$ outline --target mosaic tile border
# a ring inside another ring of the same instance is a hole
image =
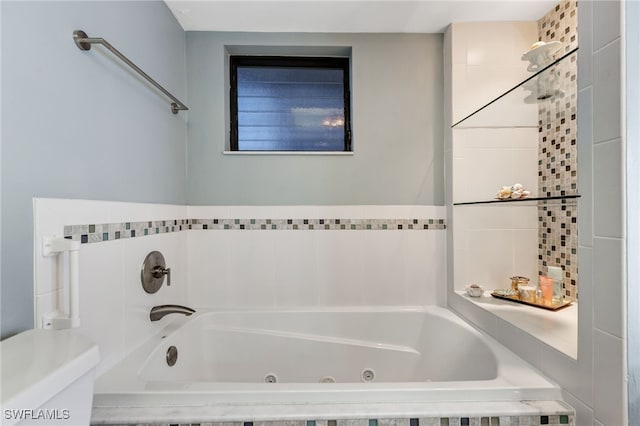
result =
[[[93,243],[183,231],[188,230],[332,230],[442,230],[446,228],[445,219],[244,219],[212,218],[210,219],[182,219],[96,224],[68,225],[64,227],[64,237],[83,243]]]
[[[194,219],[190,229],[243,230],[440,230],[445,229],[444,219]]]
[[[64,226],[64,238],[71,239],[83,243],[94,243],[115,240],[133,238],[166,233],[178,232],[189,229],[190,219],[173,219],[167,220],[116,223],[96,224],[70,225]]]
[[[193,423],[189,425],[182,424],[179,426],[546,426],[561,426],[566,425],[575,426],[575,418],[573,414],[557,414],[555,415],[496,416],[459,417],[400,418],[386,419],[351,419],[329,420],[298,420],[276,421],[232,422],[215,422]],[[150,424],[139,424],[136,426],[172,426],[172,424]]]

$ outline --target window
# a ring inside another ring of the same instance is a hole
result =
[[[349,58],[314,57],[234,56],[230,56],[231,73],[230,112],[230,150],[235,151],[351,151],[349,69]]]

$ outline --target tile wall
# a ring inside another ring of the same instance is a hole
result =
[[[579,337],[587,339],[592,335],[593,372],[593,397],[592,412],[597,424],[607,425],[630,424],[638,420],[627,418],[626,368],[625,351],[626,344],[625,307],[626,303],[625,252],[627,243],[624,222],[625,193],[624,184],[625,145],[635,143],[625,139],[622,101],[625,96],[623,61],[625,39],[622,8],[626,2],[618,1],[581,2],[578,11],[580,18],[580,38],[578,87],[579,115],[579,193],[589,195],[580,201],[580,217],[579,253],[588,253],[594,261],[588,265],[580,261],[581,277],[586,274],[592,274],[592,328]],[[584,278],[580,280],[580,299],[582,304]],[[589,213],[583,219],[583,210]]]
[[[538,106],[522,103],[523,93],[505,97],[452,129],[452,203],[491,200],[501,187],[520,183],[534,195],[538,194],[537,133]],[[510,286],[510,276],[517,275],[537,277],[538,225],[535,205],[522,205],[506,207],[502,205],[475,206],[454,206],[452,214],[453,235],[454,289],[463,290],[468,284],[476,283],[488,290]],[[537,26],[535,22],[517,22],[513,23],[452,23],[452,77],[452,124],[516,85],[528,76],[526,63],[521,60],[521,56],[537,38]]]
[[[247,207],[189,206],[190,217],[210,219],[198,221],[200,226],[211,225],[222,231],[188,231],[190,253],[188,261],[190,298],[203,307],[241,306],[245,307],[266,306],[272,307],[378,305],[396,306],[434,304],[444,305],[444,291],[441,284],[446,278],[444,274],[445,256],[444,208],[427,206],[319,206]],[[216,218],[235,218],[228,223],[213,223]],[[236,230],[224,230],[225,225]],[[245,228],[258,228],[252,231]]]
[[[624,135],[622,100],[626,96],[622,68],[626,34],[622,25],[622,7],[626,2],[614,1],[581,2],[578,8],[580,48],[578,52],[578,161],[579,175],[578,188],[580,194],[578,224],[580,232],[578,238],[578,253],[580,268],[580,296],[578,305],[578,358],[574,359],[543,343],[512,324],[501,321],[488,312],[462,302],[462,298],[449,297],[449,305],[510,349],[533,364],[562,387],[564,400],[576,409],[576,425],[623,425],[636,420],[627,418],[627,405],[625,353],[626,281],[624,274],[627,242],[624,227],[625,194],[623,177],[627,142]],[[449,227],[455,229],[456,224],[454,220]]]
[[[539,103],[538,140],[538,156],[539,160],[538,181],[539,194],[546,196],[577,194],[577,53],[575,53],[547,72],[556,74],[566,83],[561,86],[565,96],[554,100]],[[547,266],[561,266],[564,271],[564,289],[566,298],[576,299],[578,294],[578,242],[577,203],[563,203],[559,205],[540,206],[538,210],[539,224],[539,238],[538,270],[542,273],[547,272]],[[558,58],[578,47],[578,23],[577,2],[572,0],[563,0],[538,21],[538,41],[558,41],[563,44],[554,57]]]
[[[453,43],[459,47],[453,53],[452,62],[458,66],[453,66],[453,97],[456,101],[453,106],[451,124],[456,123],[490,101],[500,94],[510,89],[527,77],[526,63],[521,60],[521,56],[537,38],[537,27],[535,22],[469,22],[469,23],[451,23],[454,35]],[[530,125],[531,108],[520,102],[508,104],[503,111],[509,114],[489,114],[482,117],[482,121],[503,125],[505,116],[514,119],[522,114],[514,114],[514,111],[523,112],[525,118]],[[492,46],[491,50],[485,47]]]
[[[66,308],[64,283],[67,275],[65,258],[42,257],[42,236],[58,236],[80,241],[81,331],[99,343],[102,359],[97,372],[102,373],[163,326],[148,320],[149,309],[154,305],[176,303],[198,308],[236,309],[241,308],[289,308],[335,306],[406,306],[444,304],[445,256],[444,208],[428,206],[180,206],[76,200],[36,199],[34,205],[35,323],[41,327],[43,313]],[[139,281],[141,262],[151,250],[161,250],[172,272],[172,285],[151,296],[144,292]]]
[[[123,239],[107,238],[99,244],[82,244],[80,251],[80,332],[92,338],[99,346],[101,361],[97,368],[98,375],[104,372],[149,336],[158,331],[162,326],[149,321],[149,311],[152,306],[170,303],[187,304],[187,286],[183,285],[187,280],[187,233],[174,232],[150,235],[146,237]],[[34,262],[35,326],[41,328],[43,315],[54,310],[66,310],[67,302],[65,285],[68,275],[65,256],[51,257],[42,257],[42,236],[63,236],[65,224],[99,224],[152,221],[159,221],[169,217],[187,217],[186,206],[110,202],[84,200],[34,199]],[[168,263],[172,268],[172,285],[153,295],[146,294],[140,284],[140,266],[146,254],[154,249],[163,252]],[[96,236],[103,238],[103,229],[96,225]]]

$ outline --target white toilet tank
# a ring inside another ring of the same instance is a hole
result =
[[[98,346],[86,337],[72,330],[56,330],[34,329],[17,335],[0,342],[1,413],[0,424],[4,426],[15,425],[25,426],[30,425],[50,426],[59,425],[89,425],[90,421],[93,395],[94,370],[99,361]]]

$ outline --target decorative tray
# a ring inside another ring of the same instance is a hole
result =
[[[537,307],[549,310],[556,311],[565,307],[571,305],[572,301],[566,299],[560,302],[552,302],[544,304],[533,301],[522,300],[518,294],[514,294],[513,295],[511,291],[507,291],[500,289],[495,290],[490,294],[494,297],[515,302]]]

